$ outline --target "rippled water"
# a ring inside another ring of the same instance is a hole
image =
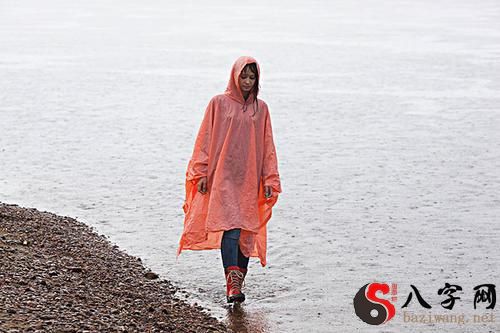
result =
[[[341,331],[428,332],[461,331],[480,332],[500,330],[500,323],[430,325],[404,322],[401,307],[415,284],[436,314],[447,311],[438,304],[444,299],[436,293],[446,282],[462,285],[464,294],[451,313],[470,315],[487,311],[473,309],[473,286],[484,283],[500,284],[499,254],[500,170],[500,4],[496,1],[449,0],[437,1],[255,1],[248,3],[188,1],[176,4],[159,1],[20,1],[0,1],[0,201],[33,207],[75,217],[91,225],[129,253],[142,257],[149,267],[193,293],[188,297],[206,306],[240,332],[328,332]],[[254,55],[262,65],[262,97],[270,107],[280,167],[283,190],[269,225],[268,266],[263,269],[253,257],[246,287],[247,300],[241,309],[226,308],[220,251],[183,252],[176,263],[175,253],[182,228],[185,172],[205,106],[213,95],[223,92],[234,60],[241,54]],[[361,286],[374,280],[398,284],[397,316],[384,326],[371,327],[355,316],[352,299]],[[428,313],[413,300],[410,311]]]

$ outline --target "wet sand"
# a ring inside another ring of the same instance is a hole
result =
[[[32,209],[0,203],[0,332],[228,332],[225,326],[197,305],[191,305],[176,297],[177,288],[143,266],[140,259],[129,255],[84,224],[74,219]]]

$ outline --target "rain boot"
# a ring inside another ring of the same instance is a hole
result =
[[[240,268],[242,267],[239,268],[240,270],[243,274],[242,280],[241,283],[240,290],[242,290],[242,289],[245,284],[245,279],[248,269],[246,268]]]
[[[239,302],[243,302],[245,299],[245,295],[241,292],[241,288],[244,276],[244,274],[238,266],[230,266],[225,269],[226,283],[227,290],[226,291],[226,297],[228,303]]]

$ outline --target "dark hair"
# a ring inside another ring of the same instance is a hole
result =
[[[242,72],[246,70],[247,68],[255,75],[256,79],[254,86],[252,89],[255,97],[256,109],[254,109],[254,113],[252,116],[258,111],[258,102],[257,98],[259,91],[259,75],[256,63],[250,63],[246,65],[245,66],[242,70]]]

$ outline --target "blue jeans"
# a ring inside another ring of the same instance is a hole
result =
[[[236,266],[247,269],[249,261],[249,257],[245,257],[241,251],[239,245],[240,229],[233,229],[224,231],[221,243],[221,252],[224,269],[230,266]]]

